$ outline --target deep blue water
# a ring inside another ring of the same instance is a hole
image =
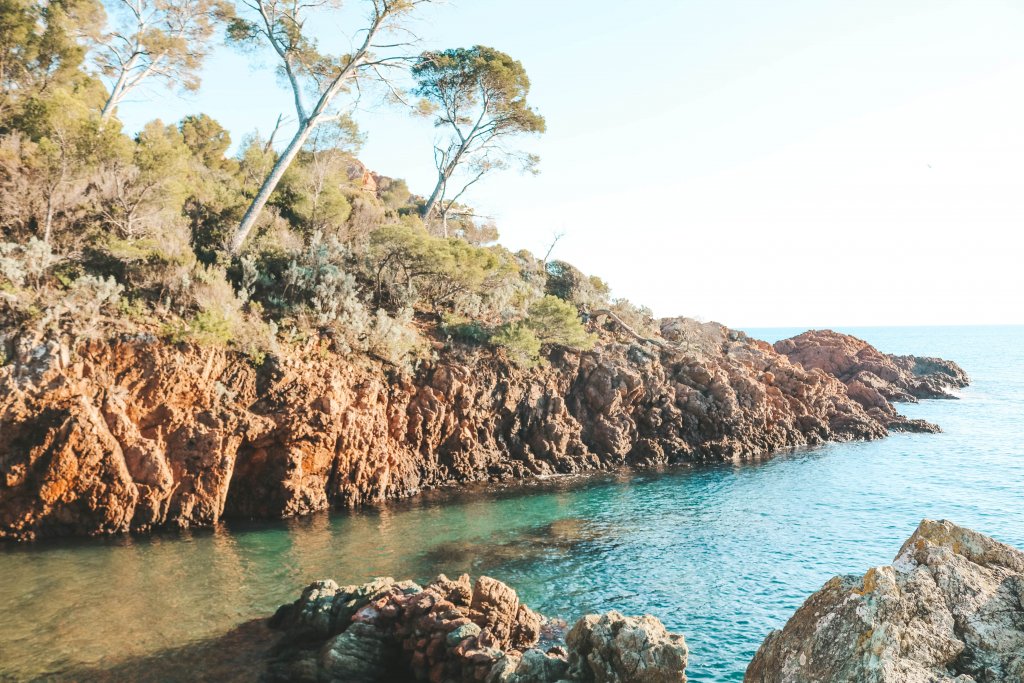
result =
[[[488,574],[509,582],[533,609],[572,620],[583,613],[617,609],[629,613],[653,613],[686,638],[691,650],[690,678],[694,681],[741,681],[745,666],[766,634],[781,625],[808,595],[837,573],[862,573],[871,566],[888,563],[922,518],[947,518],[1024,548],[1024,327],[844,329],[888,352],[940,356],[958,361],[974,380],[959,401],[933,401],[903,406],[905,413],[941,424],[944,434],[896,435],[878,442],[837,445],[782,455],[764,463],[560,481],[508,491],[416,501],[352,514],[321,515],[285,523],[228,526],[212,531],[147,538],[50,543],[0,548],[0,671],[17,679],[154,654],[167,647],[218,635],[240,621],[269,613],[311,580],[332,577],[342,583],[360,582],[376,575],[427,579],[439,572]],[[752,335],[772,341],[803,330],[750,330]]]

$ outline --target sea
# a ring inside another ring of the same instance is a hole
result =
[[[955,399],[899,405],[904,414],[940,424],[941,434],[898,434],[873,442],[837,444],[783,453],[762,462],[552,479],[508,488],[428,495],[383,507],[264,523],[226,523],[215,529],[107,539],[76,539],[0,545],[0,680],[89,679],[93,674],[138,661],[160,681],[161,662],[181,658],[190,644],[213,640],[243,622],[268,615],[315,579],[332,578],[341,584],[360,583],[378,575],[427,581],[439,573],[489,575],[511,584],[526,604],[544,614],[572,621],[583,614],[616,609],[627,614],[655,614],[671,630],[683,634],[690,650],[689,680],[704,682],[741,681],[746,666],[767,634],[781,627],[806,598],[835,574],[862,574],[871,567],[889,563],[923,518],[948,519],[1024,549],[1024,326],[841,328],[890,353],[938,356],[958,362],[973,380]],[[750,335],[773,342],[803,329],[755,329]]]

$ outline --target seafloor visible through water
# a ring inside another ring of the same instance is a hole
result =
[[[896,435],[878,442],[835,445],[779,456],[767,462],[549,482],[510,490],[427,498],[374,510],[255,525],[230,524],[216,530],[142,538],[48,542],[0,548],[0,678],[26,679],[115,667],[128,659],[180,657],[180,645],[220,636],[239,623],[269,614],[313,579],[332,577],[340,583],[358,583],[377,575],[426,580],[441,572],[487,574],[512,584],[531,608],[571,620],[584,613],[618,609],[629,614],[654,613],[672,630],[684,633],[691,651],[689,674],[692,681],[738,681],[760,642],[833,574],[863,572],[871,566],[888,563],[922,517],[947,518],[1024,548],[1024,327],[849,329],[886,352],[941,356],[960,362],[974,381],[958,401],[931,401],[901,406],[905,413],[941,424],[945,431],[937,435]],[[773,341],[799,330],[752,330],[753,335]]]

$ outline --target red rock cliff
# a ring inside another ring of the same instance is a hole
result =
[[[605,333],[596,350],[580,354],[555,351],[547,367],[522,372],[485,351],[459,347],[443,352],[442,359],[408,378],[393,377],[383,368],[310,353],[271,357],[257,369],[245,356],[217,349],[170,345],[143,338],[88,344],[72,353],[54,344],[23,353],[0,372],[0,538],[26,539],[54,535],[116,533],[165,526],[211,525],[225,516],[279,517],[412,495],[421,489],[462,482],[503,480],[619,467],[756,458],[789,447],[884,436],[898,416],[889,404],[887,411],[865,409],[833,374],[804,368],[766,344],[714,324],[702,325],[680,319],[663,325],[664,347],[627,342]],[[695,331],[699,332],[697,348],[681,339]],[[931,427],[903,420],[905,428]]]

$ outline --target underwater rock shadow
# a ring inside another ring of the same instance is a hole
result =
[[[597,526],[590,520],[580,517],[571,517],[524,529],[509,537],[496,542],[486,538],[462,539],[441,542],[419,554],[419,560],[432,566],[446,568],[464,568],[471,573],[479,573],[479,568],[491,571],[496,567],[506,567],[527,565],[540,561],[550,561],[556,556],[585,552],[588,547],[607,549],[619,544],[618,535],[613,530]]]
[[[192,682],[207,683],[239,683],[259,680],[264,670],[267,652],[278,635],[268,627],[266,619],[260,618],[244,622],[223,635],[161,650],[152,654],[126,658],[120,661],[70,668],[44,678],[50,681],[81,681],[112,682],[131,681],[141,683]]]

